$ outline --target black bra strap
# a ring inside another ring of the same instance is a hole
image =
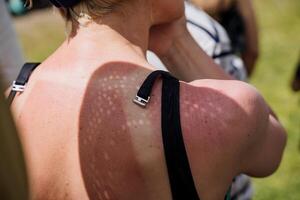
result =
[[[13,82],[11,90],[9,95],[7,99],[9,105],[11,105],[17,92],[23,92],[31,74],[34,70],[40,63],[25,63],[22,68],[16,80]]]
[[[144,82],[139,91],[137,96],[144,99],[149,99],[152,87],[157,77],[162,76],[163,80],[162,93],[161,113],[162,127],[162,134],[165,156],[167,167],[172,196],[174,200],[183,200],[187,199],[192,200],[199,200],[199,198],[195,186],[188,159],[182,134],[180,118],[180,98],[179,91],[180,85],[179,81],[168,73],[163,71],[156,71],[151,73]],[[140,105],[142,105],[136,101],[139,101],[135,99],[135,102]]]
[[[168,170],[170,183],[173,197],[174,200],[183,200],[187,199],[192,200],[198,200],[199,198],[195,186],[189,163],[182,133],[180,117],[180,93],[179,95],[180,88],[180,84],[178,80],[174,78],[164,79],[163,83],[162,94],[162,129],[163,139],[165,154]]]
[[[153,86],[158,77],[162,76],[163,78],[170,77],[170,75],[168,72],[160,70],[158,70],[153,72],[146,78],[146,79],[140,88],[134,100],[135,103],[143,107],[146,107],[147,103],[149,102],[152,89]]]

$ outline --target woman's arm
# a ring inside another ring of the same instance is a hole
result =
[[[231,76],[226,74],[224,70],[223,70],[205,53],[188,32],[175,40],[172,47],[165,56],[161,57],[162,60],[167,67],[169,71],[182,80],[187,81],[187,82],[199,79],[233,79]]]
[[[184,81],[188,82],[199,79],[234,79],[228,75],[205,53],[193,38],[189,32],[186,27],[186,23],[185,18],[183,18],[171,24],[156,26],[151,29],[149,48],[157,54],[166,66],[170,72],[180,79]]]

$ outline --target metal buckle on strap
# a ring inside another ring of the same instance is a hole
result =
[[[148,103],[150,99],[150,95],[148,98],[149,99],[145,99],[141,97],[140,97],[137,95],[133,101],[135,103],[140,106],[145,107],[146,107],[146,106]]]
[[[12,91],[19,92],[23,92],[25,89],[26,85],[24,85],[16,84],[16,81],[14,81],[12,85]]]

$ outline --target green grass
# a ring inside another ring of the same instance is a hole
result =
[[[280,200],[284,199],[293,200],[300,200],[300,153],[299,149],[300,135],[300,94],[293,94],[290,89],[290,84],[294,71],[296,63],[300,53],[300,0],[254,0],[260,29],[261,41],[261,53],[257,68],[251,81],[251,83],[257,87],[278,115],[288,132],[288,144],[284,156],[283,161],[278,171],[270,177],[265,179],[258,179],[254,180],[255,186],[255,200]],[[27,17],[16,21],[18,31],[28,61],[41,61],[54,51],[64,38],[63,28],[63,23],[57,24],[60,20],[53,16],[49,15],[49,11],[47,15],[41,14],[35,16]]]
[[[261,92],[278,115],[288,132],[288,144],[284,156],[283,161],[278,171],[274,175],[269,178],[259,180],[255,180],[255,188],[256,192],[255,199],[261,200],[274,199],[285,199],[296,200],[300,199],[300,153],[299,149],[300,135],[300,94],[293,94],[290,89],[290,84],[300,52],[300,1],[296,0],[286,0],[282,1],[276,0],[255,0],[256,9],[260,26],[261,38],[261,56],[255,73],[252,79],[251,83],[255,85]]]
[[[48,57],[57,47],[61,44],[65,37],[64,30],[65,25],[61,17],[51,9],[46,9],[48,10],[35,11],[24,17],[19,17],[15,19],[16,29],[21,41],[23,50],[28,61],[41,61]]]

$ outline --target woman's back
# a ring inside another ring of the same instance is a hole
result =
[[[180,17],[183,11],[183,2],[171,0],[143,0],[124,3],[122,12],[110,12],[98,21],[87,17],[84,13],[80,13],[77,26],[70,36],[58,50],[37,68],[30,78],[25,91],[15,99],[13,107],[25,151],[26,160],[28,165],[30,182],[33,199],[171,199],[170,178],[166,165],[162,139],[161,108],[161,80],[157,81],[153,88],[149,105],[145,109],[133,103],[133,100],[146,77],[153,71],[153,67],[148,64],[145,58],[145,53],[149,45],[149,30],[153,25],[172,22]],[[255,90],[246,84],[235,81],[202,80],[189,83],[180,82],[180,115],[183,139],[196,189],[201,199],[218,200],[224,198],[234,176],[243,172],[263,176],[274,171],[279,162],[284,144],[284,131],[273,121],[269,124],[269,113],[263,100]],[[267,164],[262,157],[273,155]],[[269,129],[274,130],[277,135],[269,135]],[[82,1],[83,6],[93,1]],[[268,149],[277,149],[277,153]],[[124,16],[128,17],[124,24]],[[166,13],[166,8],[171,8]]]
[[[131,77],[126,73],[121,76],[122,84],[116,81],[114,73],[108,73],[101,69],[93,75],[80,71],[80,69],[73,66],[74,71],[70,73],[64,68],[57,71],[53,69],[51,75],[46,67],[56,68],[47,64],[47,60],[34,72],[24,93],[15,99],[15,116],[19,125],[31,176],[33,195],[39,199],[63,199],[67,197],[82,199],[87,198],[84,183],[88,171],[93,172],[93,177],[97,177],[97,173],[119,172],[123,169],[130,168],[127,164],[132,164],[136,162],[129,132],[124,129],[131,124],[124,114],[128,113],[127,106],[123,100],[129,98],[126,89],[135,77]],[[105,155],[105,159],[113,158],[113,165],[98,158],[100,154]],[[112,155],[113,145],[118,145],[119,152]],[[119,183],[127,181],[124,176],[126,172],[123,172]],[[119,164],[125,157],[128,163]],[[86,181],[87,188],[93,185]],[[106,187],[102,187],[103,192],[108,192]],[[102,153],[94,148],[100,148]],[[129,177],[134,180],[135,175]],[[89,75],[94,76],[89,80]],[[102,180],[97,178],[97,183]],[[111,168],[114,165],[116,169]],[[129,179],[129,182],[135,183]]]
[[[149,105],[145,108],[139,107],[132,101],[141,85],[151,70],[128,62],[110,62],[100,67],[82,66],[75,64],[80,62],[53,63],[51,59],[58,60],[59,53],[45,62],[34,72],[24,93],[15,100],[16,116],[24,143],[30,171],[34,197],[38,199],[60,199],[69,198],[84,199],[90,197],[113,199],[171,199],[162,139],[161,124],[161,80],[157,81],[154,87]],[[209,81],[203,81],[203,87],[199,88],[185,83],[181,83],[180,98],[183,135],[192,171],[198,192],[203,192],[203,196],[209,195],[209,199],[218,199],[225,194],[235,170],[226,164],[234,162],[232,154],[229,158],[222,158],[226,152],[231,153],[238,149],[228,148],[227,144],[240,138],[228,139],[236,132],[227,124],[234,123],[234,115],[243,116],[244,112],[240,107],[239,103],[232,100],[221,92],[209,87]],[[236,108],[234,112],[224,115],[228,110],[232,110]],[[221,81],[225,91],[227,82]],[[222,100],[222,106],[216,106]],[[82,67],[91,69],[83,71]],[[72,66],[72,71],[67,70]]]

